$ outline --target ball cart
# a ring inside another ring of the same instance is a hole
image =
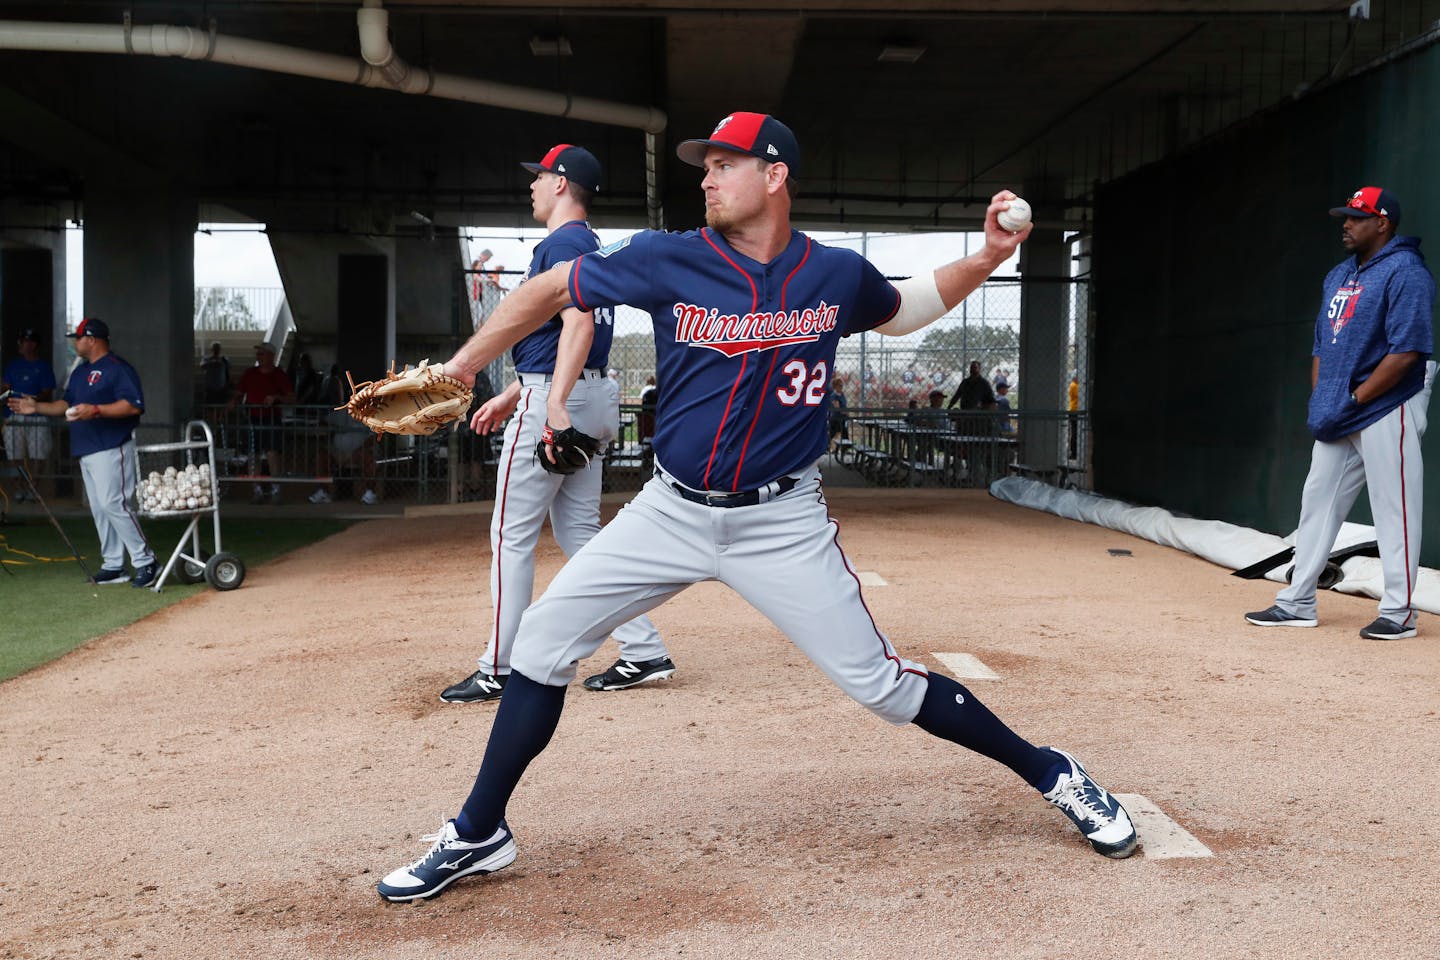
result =
[[[205,581],[218,591],[238,589],[245,578],[245,567],[239,557],[222,549],[214,439],[209,424],[202,420],[192,420],[182,428],[179,442],[136,446],[139,463],[136,495],[140,516],[149,518],[190,517],[189,523],[151,589],[157,593],[171,576],[181,583],[193,584]],[[213,553],[202,548],[201,521],[208,516],[213,530]]]

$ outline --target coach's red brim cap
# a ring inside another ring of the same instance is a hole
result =
[[[1367,186],[1355,192],[1343,207],[1330,208],[1330,215],[1337,217],[1384,217],[1397,224],[1400,218],[1400,206],[1397,199],[1387,190],[1381,187]]]
[[[570,181],[592,192],[598,192],[601,175],[601,166],[597,158],[585,148],[567,144],[560,144],[551,148],[539,163],[521,163],[522,167],[533,173],[546,172],[566,177]]]
[[[783,162],[788,166],[791,176],[798,179],[800,175],[800,151],[794,134],[788,127],[769,115],[746,112],[735,112],[721,120],[708,139],[693,139],[682,142],[677,148],[677,155],[684,163],[703,168],[705,155],[709,148],[716,147],[756,156],[769,162]]]
[[[94,317],[83,319],[74,331],[66,334],[66,338],[79,339],[85,336],[90,336],[98,339],[109,340],[110,332],[105,321]]]

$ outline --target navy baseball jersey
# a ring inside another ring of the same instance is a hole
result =
[[[572,301],[581,309],[624,303],[649,311],[654,325],[659,389],[654,446],[658,461],[681,482],[695,489],[723,491],[751,490],[804,469],[820,457],[828,443],[829,396],[836,349],[842,337],[877,327],[892,318],[900,305],[899,291],[855,251],[825,246],[794,230],[785,251],[764,265],[734,250],[719,233],[706,228],[685,233],[642,232],[577,260],[569,278]]]
[[[46,390],[53,390],[57,384],[52,370],[48,362],[38,358],[33,361],[18,357],[10,362],[5,368],[3,379],[18,396],[36,396]],[[8,418],[10,414],[8,406],[3,406],[3,417]]]
[[[70,375],[64,398],[71,407],[81,404],[108,404],[124,398],[143,411],[144,403],[139,376],[130,364],[113,353],[108,353],[95,362],[81,364]],[[130,439],[140,418],[136,415],[123,418],[98,418],[72,421],[71,426],[71,453],[78,458],[89,454],[122,446]]]
[[[600,245],[597,237],[585,222],[576,220],[560,225],[537,245],[523,282],[562,263],[576,260],[583,255],[597,250]],[[531,373],[553,373],[563,324],[558,314],[544,325],[521,340],[511,349],[516,371]],[[592,345],[584,366],[593,369],[603,369],[607,363],[613,336],[613,312],[608,309],[596,309],[594,313],[595,330]]]
[[[1351,392],[1371,375],[1386,354],[1416,352],[1425,361],[1433,352],[1432,317],[1436,286],[1419,249],[1421,243],[1416,237],[1396,236],[1361,266],[1354,255],[1333,268],[1325,278],[1322,305],[1316,319],[1312,355],[1319,359],[1319,376],[1309,404],[1308,425],[1316,439],[1330,443],[1379,421],[1423,388],[1425,363],[1415,363],[1394,387],[1360,406],[1349,400]]]

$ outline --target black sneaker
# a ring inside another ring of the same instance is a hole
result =
[[[90,582],[97,585],[114,585],[129,582],[130,578],[123,568],[113,570],[102,568],[90,578]]]
[[[582,684],[587,689],[597,691],[609,691],[622,690],[648,682],[669,679],[677,669],[669,657],[660,657],[652,660],[633,662],[620,658],[604,673],[589,677]]]
[[[158,566],[154,561],[137,569],[129,584],[135,588],[147,588],[153,584],[159,572]]]
[[[1288,613],[1276,605],[1261,611],[1247,613],[1244,618],[1249,624],[1265,627],[1289,627],[1312,628],[1318,626],[1318,620],[1314,618],[1305,618]]]
[[[499,675],[486,674],[480,669],[465,679],[445,689],[440,696],[440,701],[454,703],[464,703],[500,700],[509,674]]]
[[[481,842],[466,841],[458,836],[453,820],[447,820],[437,834],[422,837],[422,841],[433,842],[426,855],[407,866],[391,872],[377,884],[377,891],[382,898],[392,902],[401,902],[431,897],[441,892],[454,880],[468,875],[491,873],[510,865],[516,858],[516,846],[509,827],[502,821],[492,836]]]
[[[1386,618],[1381,617],[1373,621],[1359,632],[1360,637],[1375,640],[1396,640],[1410,638],[1416,636],[1417,631],[1414,625],[1404,626]]]

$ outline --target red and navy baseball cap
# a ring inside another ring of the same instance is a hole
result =
[[[800,178],[800,152],[796,138],[790,129],[770,115],[736,111],[718,123],[709,139],[684,140],[677,148],[677,156],[687,164],[703,168],[705,154],[710,146],[753,155],[769,162],[782,162],[786,164],[792,177]]]
[[[598,192],[601,175],[601,166],[597,158],[585,148],[568,144],[558,144],[550,149],[538,163],[521,163],[522,167],[533,173],[547,172],[566,177],[570,181],[592,192]]]
[[[1384,217],[1397,224],[1400,218],[1400,206],[1393,194],[1381,187],[1367,186],[1355,192],[1343,207],[1332,208],[1329,212],[1333,217]]]
[[[88,335],[98,339],[109,340],[110,332],[106,322],[98,318],[84,318],[74,331],[66,334],[66,338],[78,339]]]

